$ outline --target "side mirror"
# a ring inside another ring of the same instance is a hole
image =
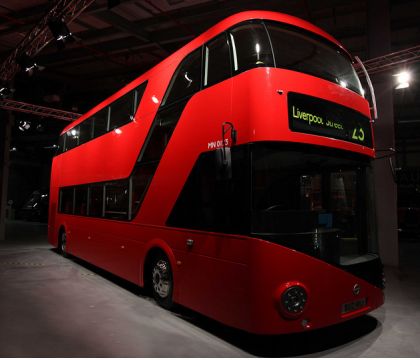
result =
[[[216,168],[217,173],[216,174],[216,179],[218,180],[222,180],[231,179],[232,177],[232,162],[231,149],[228,147],[223,147],[225,148],[220,148],[215,150]]]

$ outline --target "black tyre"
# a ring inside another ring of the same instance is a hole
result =
[[[67,248],[67,241],[66,230],[65,232],[64,230],[60,232],[58,244],[58,249],[60,253],[63,257],[68,257],[68,254],[66,250]]]
[[[151,263],[150,273],[149,271],[150,280],[153,296],[157,303],[161,306],[167,309],[171,309],[173,306],[173,301],[172,297],[173,289],[173,278],[171,266],[168,258],[164,254],[160,254],[155,256]]]

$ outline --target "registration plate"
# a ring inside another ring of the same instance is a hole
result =
[[[341,313],[344,314],[355,311],[366,306],[367,302],[367,300],[366,298],[362,298],[362,299],[355,300],[355,301],[343,304],[342,307]]]

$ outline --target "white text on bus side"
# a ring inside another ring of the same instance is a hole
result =
[[[227,139],[222,140],[212,141],[208,143],[208,149],[214,149],[219,148],[223,146],[223,142],[224,140],[224,145],[227,146],[229,145],[229,140]]]

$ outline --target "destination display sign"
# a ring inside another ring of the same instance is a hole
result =
[[[292,131],[318,135],[339,139],[369,147],[373,147],[370,122],[369,118],[354,110],[329,101],[306,95],[290,92],[288,95],[288,108],[289,126]]]

